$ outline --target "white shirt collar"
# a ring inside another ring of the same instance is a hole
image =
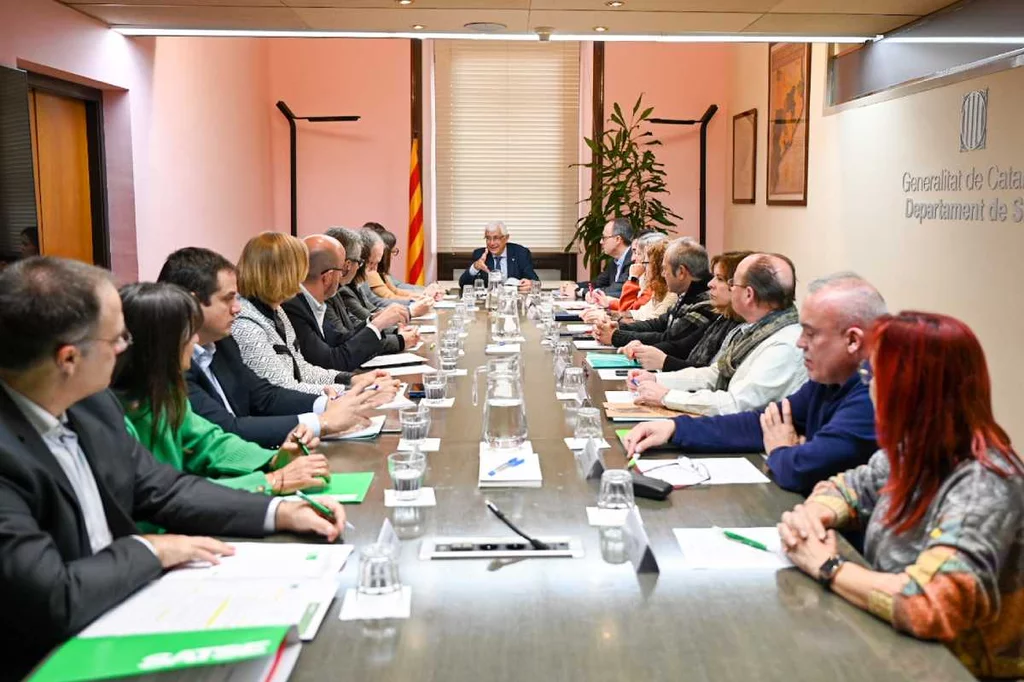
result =
[[[66,424],[67,420],[66,414],[62,414],[59,418],[54,416],[42,407],[0,380],[0,385],[8,394],[13,401],[40,436],[44,436]]]
[[[301,283],[300,288],[301,292],[313,310],[318,315],[326,311],[326,302],[321,303],[313,296],[309,292]]]

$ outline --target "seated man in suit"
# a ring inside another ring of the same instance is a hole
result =
[[[606,222],[601,239],[602,252],[611,259],[607,267],[592,281],[582,281],[574,284],[566,282],[562,286],[562,295],[584,298],[591,288],[600,290],[611,297],[619,297],[623,284],[628,278],[629,269],[632,262],[632,251],[631,246],[634,236],[632,226],[628,218],[619,218]]]
[[[486,279],[492,270],[500,271],[504,279],[515,278],[520,280],[519,290],[523,292],[529,291],[533,281],[540,281],[533,268],[532,256],[528,248],[508,241],[509,235],[507,227],[501,222],[491,222],[486,226],[484,235],[486,246],[475,250],[472,255],[474,261],[459,278],[459,288],[470,285],[477,279]]]
[[[326,318],[328,306],[326,301],[336,295],[346,257],[345,249],[339,241],[326,235],[312,235],[303,240],[309,251],[309,272],[306,279],[300,286],[300,294],[281,304],[292,323],[302,355],[315,365],[346,371],[354,371],[363,363],[381,352],[383,335],[373,322],[364,325],[354,334],[343,336]],[[386,324],[390,321],[384,313],[382,323]]]
[[[165,262],[158,279],[179,285],[195,295],[204,315],[190,369],[185,372],[191,406],[195,413],[227,431],[268,448],[278,448],[298,423],[303,423],[318,437],[338,432],[352,408],[350,399],[343,397],[332,401],[327,394],[318,397],[277,386],[259,377],[243,362],[239,348],[231,335],[232,324],[240,309],[235,266],[220,255],[207,249],[188,247],[172,253]]]
[[[229,545],[201,534],[255,537],[279,531],[318,533],[332,542],[341,534],[346,513],[332,499],[321,499],[337,516],[331,524],[305,504],[226,488],[161,464],[126,431],[122,408],[108,388],[116,357],[132,342],[125,328],[120,299],[108,273],[89,265],[63,259],[34,257],[6,268],[0,275],[0,447],[0,600],[6,612],[0,630],[5,652],[4,676],[19,679],[50,650],[169,569],[196,559],[215,562],[234,551]],[[169,534],[141,535],[135,521],[151,522],[169,530]]]

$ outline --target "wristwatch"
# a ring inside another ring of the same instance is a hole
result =
[[[819,569],[818,582],[827,589],[831,590],[831,585],[833,580],[841,565],[847,561],[843,557],[836,555],[826,560]]]
[[[639,277],[634,276],[630,276],[629,275],[628,280],[635,283],[639,283]]]

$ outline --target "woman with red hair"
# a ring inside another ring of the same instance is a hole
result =
[[[967,325],[949,316],[912,312],[880,318],[870,340],[871,361],[860,368],[862,380],[869,384],[875,407],[879,450],[866,464],[819,483],[806,503],[783,515],[779,530],[783,545],[795,565],[844,598],[915,637],[943,641],[975,675],[991,678],[1017,678],[1024,674],[1024,465],[1012,448],[1008,436],[993,418],[989,375],[981,345]],[[864,554],[871,568],[845,562],[837,553],[836,528],[865,531]]]

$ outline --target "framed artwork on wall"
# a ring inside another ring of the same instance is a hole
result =
[[[767,205],[807,205],[811,44],[775,43],[769,45],[768,124],[768,137],[766,191]]]
[[[732,204],[754,204],[756,197],[757,130],[757,108],[733,116]]]

